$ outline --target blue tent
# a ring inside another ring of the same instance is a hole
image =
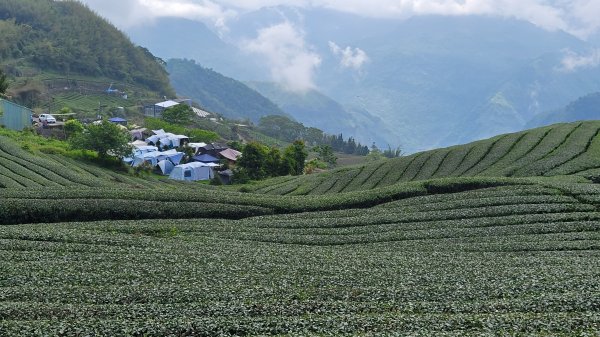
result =
[[[206,163],[214,162],[217,163],[219,162],[219,159],[215,157],[208,154],[203,154],[192,157],[192,159],[195,161]]]

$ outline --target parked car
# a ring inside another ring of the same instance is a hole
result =
[[[49,124],[56,123],[56,119],[50,114],[40,114],[39,117],[40,122],[44,122],[45,121]]]

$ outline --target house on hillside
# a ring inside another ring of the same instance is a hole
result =
[[[0,98],[0,124],[12,130],[20,131],[27,127],[30,127],[32,124],[32,119],[33,111],[30,109]]]
[[[230,167],[234,166],[238,159],[241,155],[242,153],[236,150],[229,148],[219,152],[219,156],[222,158],[227,160],[230,166]]]
[[[163,111],[171,107],[175,106],[179,104],[185,104],[192,107],[192,103],[191,99],[177,99],[173,100],[168,100],[150,105],[144,105],[144,116],[154,117],[158,118],[161,117]]]

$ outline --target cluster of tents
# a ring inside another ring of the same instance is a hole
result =
[[[215,175],[214,168],[220,167],[220,157],[231,162],[235,162],[241,153],[232,149],[215,144],[197,143],[189,143],[189,137],[182,135],[175,135],[171,133],[167,133],[162,130],[152,130],[153,134],[144,141],[138,139],[131,143],[134,149],[131,156],[123,159],[125,163],[134,167],[138,167],[142,165],[147,165],[158,170],[164,175],[168,175],[170,179],[187,181],[208,180],[212,179]],[[175,148],[185,146],[193,148],[196,155],[192,157],[193,162],[185,163],[181,163],[185,155],[183,152],[179,152]],[[231,177],[230,170],[224,173],[226,179]],[[165,149],[161,152],[160,148]]]

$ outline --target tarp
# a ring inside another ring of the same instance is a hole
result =
[[[231,149],[226,149],[218,153],[220,154],[220,155],[227,159],[235,162],[242,153],[238,151]]]
[[[134,157],[132,166],[136,167],[144,162],[147,162],[153,166],[158,165],[158,162],[164,160],[169,160],[175,165],[179,164],[183,157],[184,153],[174,150],[162,151],[164,152],[156,151],[141,153],[137,153]]]
[[[214,177],[214,173],[212,167],[219,166],[214,164],[212,165],[199,162],[192,162],[187,164],[183,164],[175,166],[169,176],[170,179],[185,181],[209,180]]]
[[[170,146],[175,147],[180,147],[182,144],[184,140],[189,140],[189,138],[187,136],[183,135],[170,135],[169,134],[168,139],[170,142]],[[162,140],[161,138],[161,142],[162,144]]]
[[[167,160],[162,160],[158,162],[158,166],[160,169],[163,175],[169,175],[172,171],[175,166],[170,160],[166,159]]]
[[[130,130],[129,132],[133,139],[135,139],[140,140],[144,138],[143,133],[148,129],[144,128],[137,128],[139,129]]]
[[[119,117],[112,117],[114,118],[110,118],[109,121],[115,123],[123,122],[127,122],[127,120]]]
[[[212,162],[219,162],[219,159],[215,157],[208,154],[201,154],[203,155],[198,155],[191,158],[194,160],[194,161],[207,163]]]
[[[152,152],[156,152],[158,151],[158,147],[154,146],[146,145],[144,146],[136,146],[136,148],[134,151],[134,155],[137,154]]]
[[[160,139],[160,136],[156,135],[152,135],[146,139],[146,142],[150,144],[157,144]]]
[[[135,141],[130,143],[130,145],[131,145],[135,147],[140,147],[147,146],[149,145],[145,142],[141,140],[135,140]]]
[[[160,143],[161,147],[167,146],[168,147],[177,147],[181,146],[184,140],[189,140],[189,137],[185,135],[178,135],[171,133],[167,133],[162,130],[152,130],[156,134],[149,137],[145,140],[149,143],[156,144]]]
[[[194,148],[198,148],[206,146],[207,144],[203,142],[191,143],[192,142],[188,143],[188,146]]]

